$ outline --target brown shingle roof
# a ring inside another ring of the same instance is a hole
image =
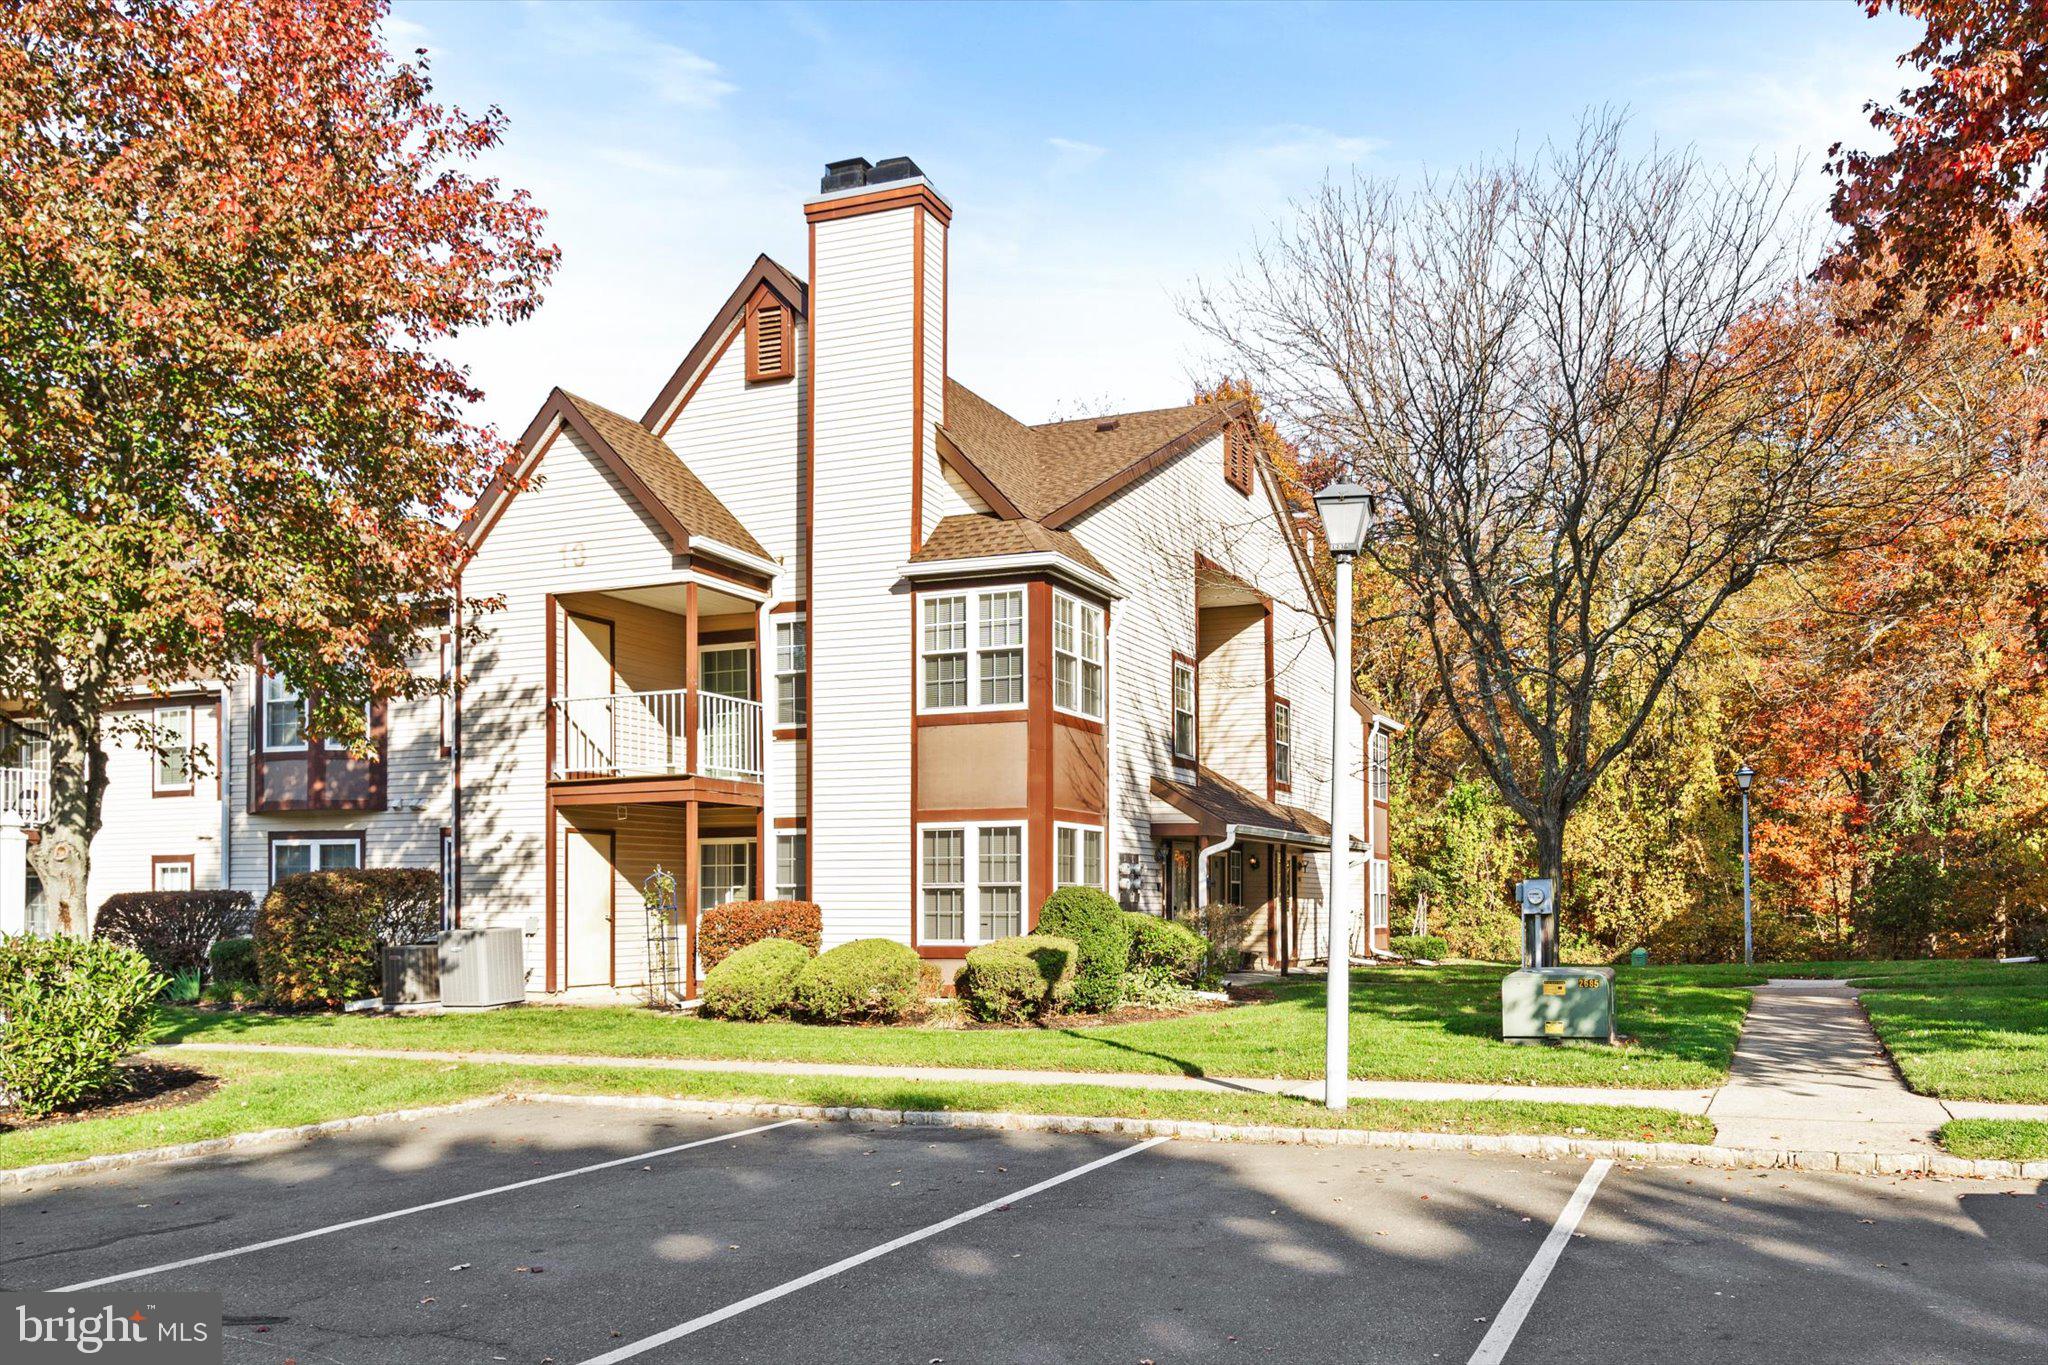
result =
[[[1236,410],[1232,405],[1198,405],[1026,426],[956,381],[947,379],[945,433],[955,448],[1024,516],[1056,528],[1085,509],[1094,493],[1183,451],[1221,427]]]
[[[1201,764],[1197,766],[1195,783],[1177,782],[1155,776],[1150,785],[1152,794],[1183,811],[1210,833],[1221,835],[1227,825],[1235,824],[1287,831],[1309,840],[1328,841],[1328,821],[1306,810],[1269,801]]]
[[[662,508],[691,535],[705,536],[760,558],[769,558],[766,550],[733,514],[667,445],[638,422],[563,390],[562,397],[659,502]]]
[[[915,563],[995,556],[1051,553],[1065,556],[1085,568],[1113,582],[1114,578],[1072,532],[1048,529],[1037,521],[1009,520],[978,514],[959,514],[942,518],[909,562]]]

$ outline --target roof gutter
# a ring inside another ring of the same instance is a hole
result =
[[[1125,595],[1111,579],[1086,567],[1068,556],[1053,551],[1025,554],[979,556],[908,563],[899,568],[900,575],[914,581],[921,578],[974,576],[1022,570],[1045,570],[1057,573],[1110,599],[1121,600]]]
[[[773,560],[758,556],[711,537],[693,534],[687,536],[686,547],[692,553],[702,553],[772,579],[781,574],[782,566]]]

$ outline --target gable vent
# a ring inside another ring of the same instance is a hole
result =
[[[790,310],[771,295],[755,300],[746,317],[747,377],[748,382],[785,379],[794,375],[794,354]]]

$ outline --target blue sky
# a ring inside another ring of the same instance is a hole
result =
[[[1363,5],[738,5],[474,4],[398,3],[386,31],[394,49],[427,48],[442,95],[471,110],[500,105],[511,130],[488,168],[537,196],[566,258],[546,305],[531,322],[466,338],[457,348],[488,394],[485,415],[515,436],[554,383],[637,416],[758,251],[803,270],[802,203],[828,158],[911,155],[955,205],[950,276],[952,373],[1024,419],[1184,402],[1204,354],[1175,308],[1196,277],[1226,275],[1256,233],[1330,172],[1404,177],[1565,132],[1588,105],[1627,107],[1638,135],[1694,144],[1713,160],[1805,157],[1812,204],[1825,195],[1817,164],[1831,140],[1867,138],[1861,103],[1902,84],[1894,62],[1915,31],[1898,18],[1867,19],[1856,2]]]

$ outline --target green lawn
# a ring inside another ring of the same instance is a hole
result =
[[[1879,1035],[1913,1089],[1942,1098],[2020,1103],[2048,1103],[2048,967],[1992,967],[1995,977],[1960,975],[1903,979],[1883,977],[1864,989],[1860,998]]]
[[[23,1132],[0,1131],[0,1169],[67,1160],[457,1100],[514,1090],[723,1099],[925,1110],[960,1110],[1175,1119],[1244,1124],[1488,1133],[1571,1135],[1627,1140],[1710,1143],[1714,1129],[1708,1120],[1660,1109],[1503,1102],[1358,1101],[1336,1114],[1310,1101],[1273,1096],[1199,1092],[1160,1092],[1087,1085],[1009,1085],[732,1073],[680,1073],[588,1067],[520,1067],[369,1058],[219,1053],[191,1047],[178,1049],[173,1059],[221,1078],[221,1089],[201,1100],[161,1111],[67,1123]]]
[[[1944,1147],[1952,1154],[1963,1158],[2026,1161],[2048,1160],[2048,1122],[2020,1120],[1967,1119],[1951,1121],[1943,1126],[1938,1135]]]
[[[298,1043],[443,1051],[468,1049],[605,1056],[650,1056],[1314,1079],[1322,1073],[1323,984],[1306,980],[1282,985],[1275,1001],[1176,1020],[1045,1030],[821,1027],[784,1022],[728,1023],[627,1008],[530,1008],[481,1014],[405,1018],[169,1011],[169,1040]],[[1711,1086],[1724,1079],[1749,996],[1739,985],[1691,979],[1667,969],[1618,973],[1618,1028],[1639,1040],[1631,1047],[1580,1044],[1525,1048],[1499,1040],[1499,966],[1460,966],[1362,971],[1353,978],[1353,1078],[1664,1088]]]

